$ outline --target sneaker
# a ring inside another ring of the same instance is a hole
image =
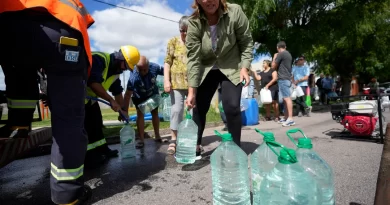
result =
[[[287,121],[283,118],[282,118],[277,122],[280,124],[285,123]]]
[[[222,128],[222,131],[228,131],[228,129],[226,125],[224,126],[226,127]]]
[[[201,154],[204,150],[202,146],[200,146],[200,150],[198,151],[196,151],[196,160],[198,160],[202,159],[202,158]]]
[[[302,117],[303,116],[302,112],[299,112],[298,115],[298,117]]]
[[[287,120],[281,125],[284,127],[292,126],[296,124],[295,123],[293,120]]]
[[[308,108],[305,108],[305,112],[307,117],[310,117],[311,108],[310,107],[306,107]]]

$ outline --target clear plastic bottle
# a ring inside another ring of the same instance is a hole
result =
[[[251,175],[253,191],[253,205],[261,205],[260,191],[261,183],[263,179],[275,166],[278,162],[278,158],[267,145],[266,142],[275,142],[275,138],[273,133],[269,132],[262,132],[257,129],[254,130],[264,136],[263,141],[257,149],[252,153],[250,158],[251,166]],[[279,150],[279,147],[273,149]]]
[[[242,149],[234,143],[230,133],[221,134],[216,131],[214,132],[222,138],[222,142],[213,153],[211,156],[212,182],[213,190],[213,205],[250,205],[250,191],[248,165],[248,157]]]
[[[294,150],[286,148],[275,142],[267,142],[268,145],[272,144],[270,148],[279,146],[282,147],[277,163],[272,171],[268,173],[261,183],[260,192],[261,205],[321,205],[320,195],[318,192],[318,187],[315,181],[303,168],[297,161],[296,154]],[[276,154],[276,151],[272,151]]]
[[[171,99],[169,94],[164,92],[161,96],[162,96],[162,100],[161,104],[162,108],[162,112],[163,120],[165,121],[169,121],[171,116],[170,117],[171,113]]]
[[[241,112],[242,111],[246,111],[244,110],[248,109],[249,105],[249,100],[247,99],[241,98],[240,105]]]
[[[123,128],[120,131],[120,158],[122,159],[126,158],[135,157],[136,156],[135,139],[135,130],[129,124],[125,124]]]
[[[149,99],[142,103],[138,105],[138,107],[143,114],[145,114],[149,113],[153,110],[159,106],[161,99],[160,95],[158,94],[152,95]]]
[[[158,87],[160,92],[163,92],[164,90],[164,77],[161,75],[157,75],[156,82],[156,83]]]
[[[191,116],[188,112],[188,110],[186,110],[186,115],[185,120],[184,120],[179,124],[178,128],[177,145],[175,157],[177,162],[179,163],[186,164],[191,164],[195,162],[196,158],[197,135],[198,131],[198,127],[194,121],[193,121]]]
[[[334,182],[334,178],[333,171],[329,164],[316,153],[312,148],[313,147],[311,139],[306,137],[306,136],[301,129],[292,129],[287,131],[287,135],[293,143],[297,146],[296,153],[298,162],[306,171],[308,173],[315,179],[319,187],[322,201],[321,205],[334,205],[335,203]],[[305,137],[298,138],[298,143],[294,140],[290,134],[296,133],[299,132]]]

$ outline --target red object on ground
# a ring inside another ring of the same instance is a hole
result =
[[[370,136],[375,129],[375,126],[378,119],[379,118],[368,116],[358,116],[346,115],[343,119],[341,123],[344,127],[350,131],[353,135],[362,136]]]

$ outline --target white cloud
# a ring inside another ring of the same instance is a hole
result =
[[[168,21],[137,13],[127,10],[119,8],[110,8],[104,10],[92,12],[92,15],[95,20],[94,26],[89,29],[90,38],[93,42],[92,48],[104,52],[112,52],[119,49],[120,45],[135,45],[140,51],[141,55],[144,55],[150,59],[150,61],[155,62],[164,57],[166,48],[167,41],[174,36],[179,35],[178,28],[178,24]],[[140,1],[142,0],[127,0],[118,5],[134,10],[178,21],[183,14],[181,14],[175,11],[167,5],[166,1],[150,0]]]
[[[91,46],[93,51],[112,52],[118,50],[123,45],[132,45],[137,47],[142,55],[146,56],[150,61],[162,64],[162,60],[165,56],[166,48],[168,40],[173,37],[179,35],[178,24],[170,21],[160,19],[119,8],[109,8],[101,11],[94,11],[92,15],[95,21],[94,25],[88,30],[90,38],[93,42]],[[177,12],[173,9],[169,7],[166,1],[152,0],[125,0],[117,5],[141,12],[173,20],[178,22],[183,14]],[[126,85],[128,80],[129,72],[124,73],[126,81],[121,84]],[[123,81],[123,74],[120,79]]]

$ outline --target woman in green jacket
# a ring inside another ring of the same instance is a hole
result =
[[[248,85],[250,81],[248,73],[253,57],[253,42],[248,19],[239,5],[226,3],[226,0],[195,0],[192,6],[194,12],[189,20],[186,41],[187,52],[188,92],[188,96],[186,101],[187,107],[194,108],[194,120],[198,126],[198,139],[197,156],[200,156],[200,148],[202,136],[206,121],[206,115],[209,109],[211,101],[217,89],[219,84],[221,84],[222,103],[226,114],[228,131],[232,134],[234,142],[240,146],[241,130],[241,118],[240,103],[242,87]]]

